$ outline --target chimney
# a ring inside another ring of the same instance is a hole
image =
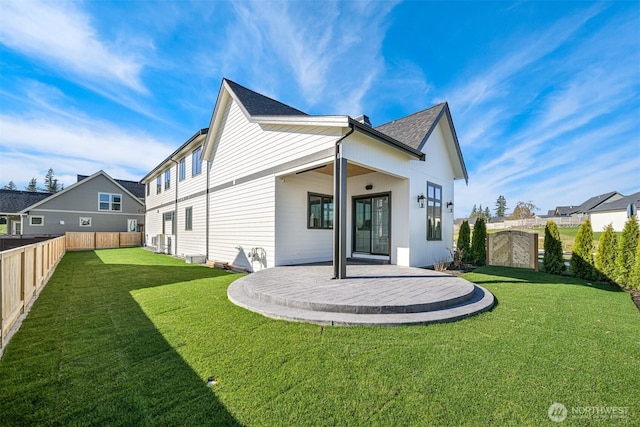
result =
[[[355,120],[361,123],[370,127],[372,126],[368,116],[363,114],[356,117],[355,116]]]

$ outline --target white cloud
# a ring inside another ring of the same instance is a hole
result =
[[[27,1],[3,1],[0,16],[0,43],[23,54],[42,61],[52,68],[64,74],[68,73],[85,80],[93,85],[101,86],[106,82],[116,83],[140,93],[148,92],[139,77],[144,65],[140,59],[131,53],[126,53],[126,44],[115,45],[101,39],[92,25],[91,18],[77,8],[75,4],[67,2],[45,2],[29,0]]]

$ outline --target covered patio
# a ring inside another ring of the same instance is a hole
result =
[[[333,266],[321,265],[275,267],[253,273],[235,281],[228,287],[227,296],[234,304],[271,318],[325,325],[362,326],[385,326],[418,325],[456,321],[491,309],[495,301],[493,295],[483,288],[461,278],[430,270],[394,265],[348,265],[345,278],[337,280],[332,278]]]

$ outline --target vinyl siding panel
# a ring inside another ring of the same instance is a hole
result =
[[[239,266],[257,270],[263,267],[274,267],[275,203],[275,179],[272,175],[254,181],[230,187],[210,194],[210,244],[209,259],[227,261]],[[251,248],[262,248],[266,253],[265,265],[261,266],[257,263],[251,263],[246,256]],[[242,246],[242,250],[235,249]]]
[[[136,219],[139,225],[144,223],[145,218],[143,214],[117,213],[100,213],[94,212],[82,213],[33,209],[28,216],[43,216],[44,220],[43,226],[31,226],[28,217],[23,222],[24,229],[22,234],[63,234],[68,231],[71,232],[112,232],[116,231],[127,232],[128,219]],[[80,227],[79,222],[79,217],[92,217],[92,227]],[[65,224],[60,224],[61,220]]]
[[[226,183],[233,180],[332,147],[336,140],[340,135],[341,129],[325,127],[305,127],[261,125],[249,122],[235,102],[230,102],[224,112],[225,125],[221,129],[217,137],[217,146],[213,158],[213,172],[210,184],[214,186]]]
[[[187,255],[206,255],[206,194],[178,203],[177,222],[177,255],[183,257]],[[188,206],[192,208],[192,230],[185,230],[185,222],[186,218],[185,211]]]

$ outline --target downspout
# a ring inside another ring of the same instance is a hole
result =
[[[342,279],[346,277],[346,238],[344,235],[344,229],[346,225],[342,219],[346,216],[346,203],[344,203],[346,183],[346,179],[343,175],[347,173],[343,166],[347,163],[343,161],[341,150],[341,142],[355,131],[353,124],[349,123],[350,130],[335,142],[334,157],[334,247],[333,262],[334,272],[333,279]]]
[[[205,259],[208,260],[209,250],[209,239],[210,217],[209,213],[210,209],[210,202],[209,198],[210,194],[209,182],[210,178],[210,163],[207,159],[206,184],[205,182],[206,192],[206,250]]]
[[[178,247],[177,242],[178,244],[178,227],[177,223],[178,211],[178,193],[179,171],[179,167],[178,162],[173,159],[169,159],[176,165],[176,170],[175,177],[176,181],[175,188],[174,216],[173,217],[172,225],[174,233],[174,253],[177,257],[178,253],[177,251]]]

